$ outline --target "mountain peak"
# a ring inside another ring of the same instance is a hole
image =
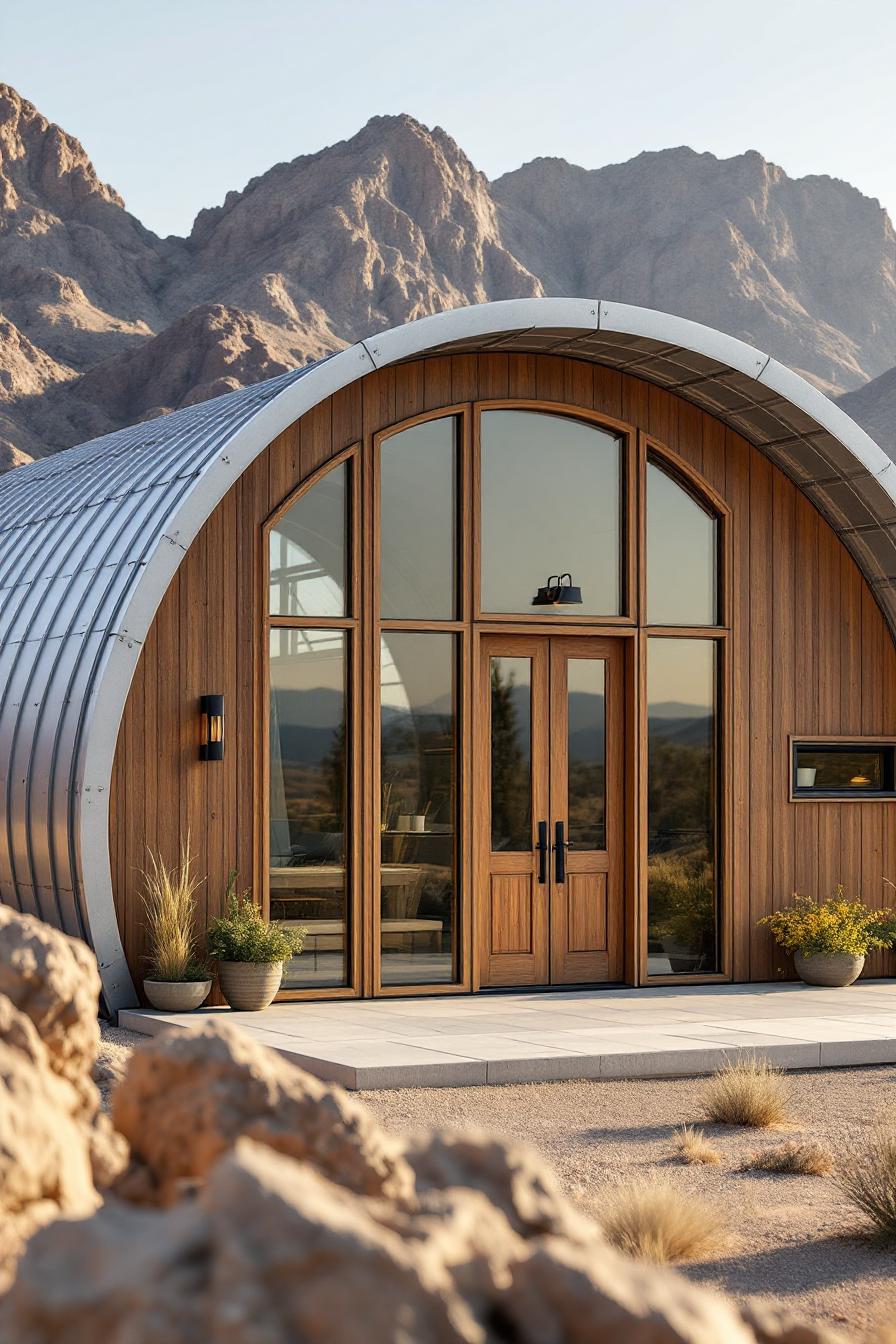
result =
[[[35,106],[8,84],[0,84],[0,210],[11,211],[25,205],[48,208],[61,215],[77,214],[96,200],[122,208],[125,202],[114,189],[102,182],[80,141],[44,117]]]
[[[831,177],[793,179],[754,150],[724,160],[684,145],[643,152],[626,162],[588,170],[559,157],[542,156],[490,183],[443,127],[430,127],[408,113],[374,116],[351,137],[270,168],[198,215],[189,238],[157,239],[126,212],[117,193],[100,181],[83,147],[6,85],[0,87],[0,423],[0,453],[13,462],[17,446],[37,454],[315,359],[378,331],[445,309],[495,300],[542,295],[595,295],[680,314],[763,347],[828,390],[853,388],[890,366],[896,346],[896,239],[878,204]]]

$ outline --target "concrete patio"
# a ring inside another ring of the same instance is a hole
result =
[[[319,1077],[353,1089],[494,1084],[592,1078],[633,1078],[706,1074],[745,1054],[760,1054],[785,1070],[896,1063],[896,982],[868,981],[837,991],[794,984],[688,987],[472,995],[400,999],[276,1004],[262,1013],[237,1013],[221,1008],[180,1015],[140,1009],[119,1012],[120,1027],[151,1035],[167,1030],[189,1030],[208,1018],[229,1021]]]

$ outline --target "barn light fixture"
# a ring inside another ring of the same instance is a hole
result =
[[[549,576],[546,585],[539,588],[531,603],[535,606],[576,605],[582,605],[581,587],[573,585],[571,573],[567,572],[562,574]]]
[[[224,756],[224,694],[202,695],[200,702],[201,730],[200,759],[204,761],[222,760]]]

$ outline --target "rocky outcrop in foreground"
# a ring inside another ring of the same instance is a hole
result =
[[[0,1213],[7,1275],[21,1255],[0,1307],[0,1344],[131,1344],[158,1339],[172,1344],[356,1344],[584,1344],[833,1344],[834,1336],[769,1315],[759,1318],[670,1272],[641,1266],[610,1248],[595,1225],[567,1202],[553,1176],[532,1154],[487,1136],[438,1134],[410,1143],[387,1136],[363,1106],[337,1088],[324,1085],[224,1024],[207,1022],[192,1033],[155,1037],[133,1053],[113,1097],[114,1134],[99,1120],[90,1069],[95,1055],[97,973],[85,948],[33,920],[0,910]]]
[[[120,1174],[127,1157],[127,1145],[100,1109],[100,1096],[90,1074],[100,1040],[96,1014],[100,982],[95,960],[84,944],[0,905],[0,1285],[9,1275],[23,1243],[36,1229],[62,1215],[78,1218],[94,1211],[101,1203],[99,1192]]]

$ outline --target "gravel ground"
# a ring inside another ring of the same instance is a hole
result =
[[[408,1134],[425,1130],[434,1123],[450,1129],[481,1128],[532,1145],[551,1163],[569,1194],[598,1219],[607,1191],[634,1178],[660,1177],[723,1208],[731,1225],[731,1240],[719,1257],[680,1267],[690,1279],[718,1287],[739,1298],[751,1297],[782,1305],[800,1316],[833,1324],[851,1339],[869,1339],[896,1314],[896,1249],[883,1247],[864,1233],[862,1222],[829,1178],[743,1173],[736,1170],[752,1152],[796,1136],[824,1143],[835,1156],[856,1150],[877,1120],[896,1120],[896,1068],[881,1067],[789,1074],[795,1125],[787,1134],[702,1125],[723,1159],[720,1166],[685,1167],[671,1157],[675,1129],[683,1123],[701,1124],[702,1079],[595,1081],[428,1090],[393,1090],[359,1094],[388,1130]]]
[[[743,1173],[736,1169],[755,1151],[795,1136],[819,1141],[836,1156],[856,1151],[877,1121],[896,1121],[896,1067],[790,1073],[794,1126],[787,1133],[746,1130],[703,1124],[701,1114],[702,1079],[579,1082],[440,1089],[406,1089],[357,1093],[387,1129],[400,1134],[423,1133],[434,1124],[447,1129],[483,1129],[532,1146],[550,1162],[570,1196],[598,1219],[607,1193],[632,1179],[661,1177],[723,1209],[731,1226],[731,1239],[718,1257],[679,1267],[691,1279],[720,1288],[741,1299],[753,1298],[784,1306],[800,1316],[832,1324],[853,1340],[869,1340],[896,1315],[896,1248],[883,1246],[865,1233],[862,1222],[829,1178]],[[684,1123],[701,1125],[721,1153],[720,1166],[683,1166],[672,1157],[675,1129]],[[102,1024],[103,1045],[99,1063],[101,1089],[107,1093],[131,1047],[146,1038]]]

